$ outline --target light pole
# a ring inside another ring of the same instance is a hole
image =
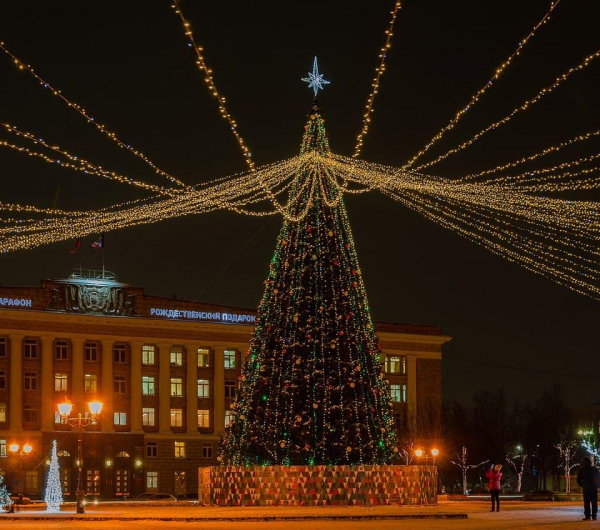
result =
[[[72,402],[66,398],[64,402],[58,405],[58,408],[61,419],[61,423],[73,426],[77,426],[78,432],[78,458],[77,465],[78,469],[76,497],[77,511],[78,515],[86,513],[84,508],[85,492],[83,489],[82,474],[83,455],[82,446],[82,437],[83,427],[96,424],[98,416],[101,412],[103,406],[102,402],[95,400],[88,403],[91,415],[89,418],[83,417],[80,411],[76,417],[71,418],[70,415],[73,408]]]
[[[20,458],[20,465],[19,469],[22,479],[21,486],[21,490],[18,495],[19,499],[19,504],[22,504],[24,495],[25,483],[26,481],[24,469],[24,463],[23,461],[24,457],[31,453],[33,448],[29,443],[25,443],[22,447],[17,443],[13,443],[9,446],[9,450],[14,454],[18,454]],[[14,502],[11,506],[11,512],[15,513],[14,512]]]

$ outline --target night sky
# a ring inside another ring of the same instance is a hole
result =
[[[600,401],[598,332],[599,304],[509,263],[377,193],[347,197],[347,205],[375,320],[439,325],[454,339],[444,348],[444,397],[466,401],[476,389],[505,387],[509,396],[524,401],[536,398],[555,381],[564,386],[569,403],[584,407]],[[0,38],[19,57],[168,172],[191,184],[246,170],[238,147],[205,87],[169,0],[140,0],[22,1],[1,4]],[[182,5],[240,130],[259,165],[296,155],[312,94],[302,81],[318,54],[321,71],[330,82],[320,96],[333,151],[351,156],[392,2],[304,1],[215,2],[183,0]],[[404,163],[453,117],[549,9],[549,0],[486,2],[478,1],[405,0],[399,18],[363,159],[397,166]],[[106,234],[106,267],[124,281],[146,288],[146,293],[252,307],[258,304],[281,219],[253,218],[227,212],[216,212]],[[543,27],[506,74],[434,153],[440,154],[514,108],[600,46],[600,4],[595,0],[562,0],[549,24]],[[472,147],[433,168],[438,175],[457,176],[513,160],[599,126],[600,62],[573,77],[548,99]],[[147,166],[109,141],[2,55],[0,59],[0,118],[105,167],[156,183],[164,184]],[[144,196],[142,191],[60,168],[0,148],[0,200],[52,207],[59,186],[57,208],[69,209],[95,208]],[[38,285],[42,278],[65,277],[75,267],[101,268],[101,254],[90,248],[93,238],[87,237],[79,257],[70,255],[71,241],[0,256],[0,280],[7,285]],[[578,157],[575,150],[561,159],[549,159],[547,165]]]

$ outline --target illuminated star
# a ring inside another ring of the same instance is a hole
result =
[[[313,67],[313,71],[308,73],[309,78],[302,78],[302,81],[309,83],[308,87],[313,89],[315,97],[316,97],[318,90],[323,89],[323,84],[330,84],[330,82],[323,79],[323,75],[319,73],[317,61],[317,57],[315,57]]]

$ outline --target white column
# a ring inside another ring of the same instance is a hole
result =
[[[23,352],[23,335],[9,335],[11,351],[10,356],[10,431],[22,431],[22,396],[23,374],[22,366]]]
[[[131,342],[131,395],[131,432],[142,432],[142,350],[143,342]]]
[[[49,336],[44,336],[41,338],[42,344],[41,374],[41,427],[42,431],[54,431],[54,417],[55,403],[54,388],[53,384],[54,380],[53,365],[53,337]]]
[[[114,411],[113,400],[113,350],[114,340],[102,340],[102,373],[101,377],[102,385],[102,400],[104,404],[102,412],[102,432],[109,433],[114,432],[114,424],[113,415]]]
[[[187,387],[186,391],[187,411],[187,433],[194,434],[198,434],[198,425],[197,412],[198,408],[197,385],[198,378],[197,359],[198,358],[197,354],[198,346],[190,344],[186,345],[187,355]]]
[[[170,343],[158,343],[159,351],[159,433],[171,433],[170,402]]]
[[[214,397],[213,401],[214,405],[214,430],[215,434],[222,434],[225,430],[224,422],[225,418],[225,381],[224,358],[224,353],[225,347],[214,347],[214,379],[213,383]]]

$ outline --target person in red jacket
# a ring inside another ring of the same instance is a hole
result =
[[[490,493],[492,505],[491,511],[499,511],[500,507],[500,501],[499,497],[501,489],[501,481],[502,475],[501,471],[502,465],[498,464],[491,467],[489,471],[485,474],[488,479],[488,486]]]

